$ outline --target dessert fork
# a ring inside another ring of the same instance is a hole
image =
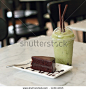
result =
[[[14,64],[6,66],[6,68],[12,67],[15,66],[20,66],[27,65],[31,63],[31,61],[25,64]]]

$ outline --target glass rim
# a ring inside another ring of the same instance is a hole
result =
[[[52,40],[74,40],[75,39],[75,35],[73,38],[63,39],[56,39],[52,38]]]

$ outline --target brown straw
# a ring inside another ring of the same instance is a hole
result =
[[[65,27],[64,20],[64,16],[66,12],[68,5],[66,3],[62,16],[62,22],[63,26],[62,24],[63,28],[64,32],[65,32]]]
[[[62,24],[61,13],[61,4],[58,5],[59,9],[59,17],[60,23],[61,33],[62,31]]]
[[[63,32],[65,32],[65,28],[64,19],[62,16],[62,24],[63,28],[62,26],[63,30],[62,28]]]

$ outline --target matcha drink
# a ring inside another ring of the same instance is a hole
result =
[[[72,65],[72,57],[73,49],[74,35],[72,31],[68,28],[65,29],[65,32],[61,32],[60,28],[56,28],[53,32],[52,37],[54,50],[55,58],[55,62],[58,63],[69,65]]]

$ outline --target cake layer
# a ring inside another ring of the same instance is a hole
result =
[[[43,65],[50,66],[52,65],[52,62],[55,63],[55,58],[53,57],[39,56],[33,56],[32,59],[32,64],[34,62],[35,63]]]
[[[33,64],[31,68],[37,70],[48,72],[52,73],[52,72],[56,71],[51,67],[53,66],[49,67],[45,66],[36,64]]]

